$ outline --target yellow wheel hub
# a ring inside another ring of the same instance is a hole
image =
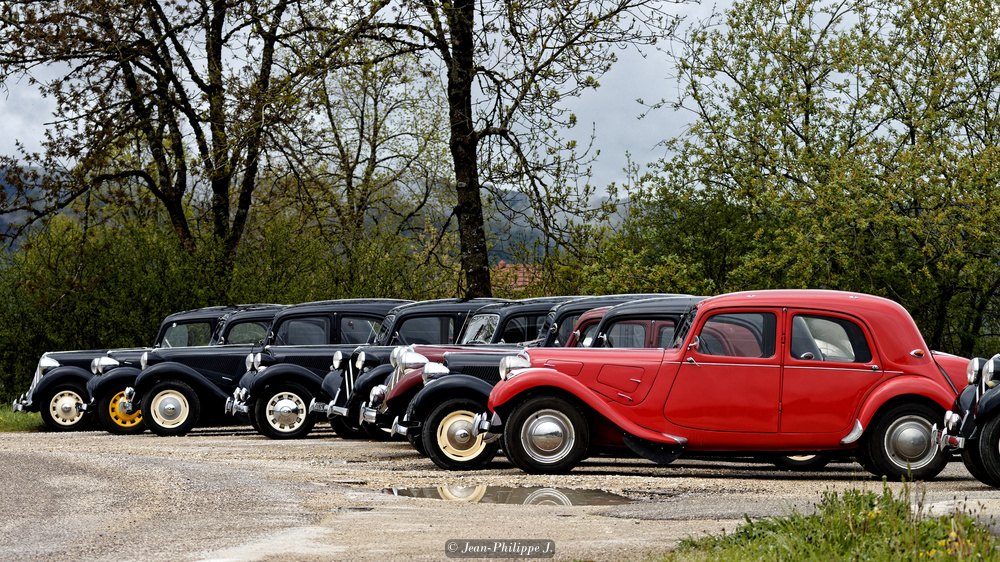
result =
[[[110,401],[108,409],[111,418],[116,425],[125,428],[130,428],[135,426],[142,421],[142,416],[141,411],[137,410],[132,414],[128,414],[120,409],[120,403],[124,398],[124,390],[114,395]]]

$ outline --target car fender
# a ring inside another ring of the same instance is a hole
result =
[[[278,364],[267,367],[264,371],[259,371],[247,387],[251,398],[258,394],[266,387],[280,383],[296,383],[317,394],[321,391],[323,377],[302,366],[294,364]]]
[[[98,376],[92,377],[87,385],[87,390],[91,399],[96,399],[108,393],[114,388],[123,383],[128,386],[134,386],[136,380],[141,371],[139,368],[127,367],[118,367]]]
[[[453,398],[468,398],[481,403],[485,411],[489,397],[494,385],[471,375],[459,374],[442,376],[427,383],[411,401],[410,406],[411,416],[410,421],[424,420],[432,410],[446,400]]]
[[[373,368],[361,375],[356,379],[354,388],[351,394],[348,398],[348,407],[353,408],[368,400],[372,388],[379,384],[383,384],[389,375],[390,377],[394,369],[391,365],[385,364]]]
[[[341,405],[346,402],[346,396],[343,395],[344,373],[344,369],[337,369],[327,372],[322,381],[320,386],[322,394],[332,400],[336,399],[337,405]]]
[[[145,394],[158,382],[168,380],[177,380],[190,386],[195,392],[200,393],[204,392],[212,395],[220,400],[225,401],[230,395],[206,377],[191,367],[177,362],[167,361],[148,366],[137,376],[134,387],[135,393],[133,404],[141,401]]]
[[[659,432],[640,426],[611,407],[611,401],[585,385],[576,378],[555,370],[546,368],[529,368],[519,372],[513,377],[496,385],[489,396],[488,409],[506,416],[520,398],[528,395],[549,394],[568,394],[590,407],[598,414],[623,431],[640,438],[655,442],[682,445],[687,444],[687,439]]]
[[[976,408],[975,415],[977,419],[985,419],[989,417],[1000,408],[1000,386],[987,390],[980,399]]]
[[[859,411],[858,419],[866,429],[882,407],[891,400],[904,395],[924,397],[940,406],[943,412],[953,406],[957,395],[949,388],[931,380],[926,377],[910,375],[901,375],[887,380],[873,390],[865,399]]]
[[[50,389],[60,384],[69,383],[75,383],[80,385],[86,387],[90,379],[94,377],[93,373],[80,367],[67,365],[58,367],[50,371],[40,378],[31,398],[34,403],[39,401],[36,397],[44,396]]]

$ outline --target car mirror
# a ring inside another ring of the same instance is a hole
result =
[[[692,350],[697,351],[700,349],[700,337],[696,335],[693,338],[693,340],[687,347],[688,350]]]

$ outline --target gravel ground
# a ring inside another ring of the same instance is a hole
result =
[[[567,476],[530,476],[499,457],[486,471],[443,472],[403,442],[342,441],[327,428],[318,428],[308,440],[271,441],[246,428],[207,428],[184,437],[114,436],[101,432],[0,434],[0,472],[5,514],[0,525],[0,551],[5,559],[48,560],[55,557],[94,560],[146,559],[167,554],[172,560],[331,560],[444,559],[446,542],[453,539],[523,540],[544,538],[555,542],[555,559],[632,560],[669,550],[682,538],[734,529],[746,516],[779,516],[792,510],[807,511],[827,492],[855,488],[882,490],[881,485],[854,463],[834,463],[822,471],[807,473],[780,472],[763,463],[681,460],[662,468],[640,459],[591,458]],[[987,516],[1000,512],[1000,492],[976,482],[958,461],[933,482],[913,486],[924,508],[936,513],[962,508]],[[466,501],[434,499],[444,496]]]

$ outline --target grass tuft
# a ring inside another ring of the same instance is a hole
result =
[[[28,431],[35,432],[44,430],[44,424],[39,413],[35,412],[26,413],[22,412],[13,412],[9,404],[2,404],[0,407],[0,432],[9,432]]]
[[[915,508],[910,500],[910,486],[906,484],[896,496],[884,481],[882,492],[851,490],[841,493],[825,492],[813,515],[803,515],[796,512],[780,518],[749,519],[732,533],[682,541],[675,551],[664,557],[663,561],[740,560],[877,560],[881,561],[952,560],[1000,560],[1000,543],[997,536],[977,523],[977,513],[965,510],[938,517],[922,517],[922,497]],[[984,519],[984,508],[979,507],[979,518]]]

